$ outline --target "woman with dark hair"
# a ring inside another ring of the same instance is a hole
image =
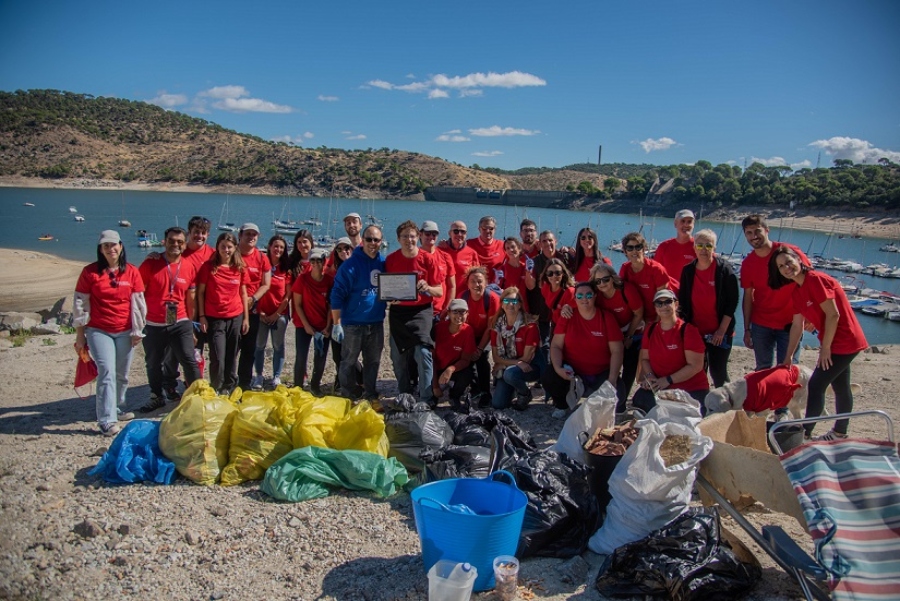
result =
[[[563,306],[575,307],[574,290],[575,281],[562,259],[553,258],[548,261],[544,270],[540,277],[540,290],[542,299],[551,316],[550,321],[550,336],[553,337],[553,329],[560,318],[560,311]]]
[[[513,286],[524,292],[521,296],[521,309],[526,313],[530,313],[527,297],[524,293],[526,289],[526,274],[530,274],[526,264],[526,258],[523,254],[523,247],[520,239],[514,236],[505,238],[503,247],[506,256],[497,269],[499,277],[498,284],[502,291]]]
[[[644,311],[642,299],[638,290],[633,284],[623,281],[616,273],[613,267],[604,263],[598,263],[591,269],[590,280],[597,290],[596,304],[599,308],[612,314],[623,333],[623,342],[624,350],[621,380],[616,411],[621,413],[625,411],[628,397],[636,376],[638,366],[644,327]]]
[[[678,282],[671,278],[660,264],[644,256],[647,248],[646,240],[640,232],[632,232],[625,235],[622,240],[622,247],[628,261],[622,264],[619,271],[620,278],[626,282],[630,282],[636,286],[640,293],[643,303],[645,323],[649,325],[657,320],[657,316],[653,300],[655,294],[660,290],[677,288]]]
[[[301,387],[305,384],[307,372],[307,362],[310,343],[314,345],[313,368],[312,375],[309,381],[309,389],[316,396],[323,396],[321,382],[326,362],[329,342],[331,342],[332,356],[336,366],[336,377],[335,389],[339,389],[341,344],[331,340],[332,324],[332,316],[329,304],[329,297],[334,281],[333,276],[324,272],[325,252],[318,249],[310,252],[309,259],[311,267],[296,278],[292,288],[293,304],[293,319],[295,326],[295,347],[294,386]]]
[[[787,246],[781,246],[772,253],[769,263],[769,286],[774,290],[793,282],[797,284],[792,294],[794,313],[786,356],[785,365],[791,366],[793,352],[800,342],[805,319],[817,330],[820,346],[816,367],[809,380],[806,417],[818,417],[824,410],[826,388],[830,385],[835,393],[835,410],[840,414],[852,412],[853,407],[850,365],[859,353],[868,347],[864,334],[843,290],[836,280],[805,265],[797,251]],[[849,424],[848,420],[837,420],[832,430],[816,439],[828,441],[846,438]],[[811,435],[814,428],[813,424],[805,426],[807,436]]]
[[[293,279],[286,250],[288,245],[282,235],[276,234],[270,238],[267,247],[269,260],[272,266],[271,271],[270,287],[257,304],[257,309],[260,319],[260,327],[257,334],[254,361],[255,375],[251,382],[251,388],[255,390],[261,389],[264,381],[263,374],[265,359],[265,348],[271,334],[273,350],[273,372],[272,387],[282,384],[280,378],[285,360],[284,339],[290,315],[290,292]]]
[[[342,263],[351,257],[353,247],[349,237],[342,237],[337,240],[334,248],[326,261],[325,272],[333,277]]]
[[[695,259],[682,269],[678,297],[681,317],[687,322],[696,326],[705,342],[708,371],[714,387],[720,387],[730,381],[727,368],[732,346],[735,324],[734,316],[738,305],[739,297],[738,279],[729,263],[715,254],[717,238],[716,233],[709,229],[703,229],[694,235]]]
[[[293,247],[288,259],[288,266],[294,280],[302,273],[310,270],[309,259],[309,255],[314,247],[315,243],[314,237],[311,231],[307,229],[301,229],[295,234],[293,242]]]
[[[653,300],[659,319],[646,327],[640,356],[642,375],[640,387],[632,399],[633,406],[644,411],[650,410],[655,404],[655,392],[666,389],[682,389],[701,404],[701,411],[705,412],[704,401],[709,389],[709,383],[704,367],[705,345],[696,327],[678,318],[678,302],[674,292],[666,288],[655,293]]]
[[[475,266],[468,269],[466,276],[467,289],[460,295],[461,299],[466,301],[468,308],[466,322],[473,328],[476,344],[476,348],[472,360],[475,371],[475,378],[472,385],[472,397],[479,397],[478,404],[488,406],[491,400],[490,387],[491,370],[486,349],[490,342],[490,335],[494,317],[500,307],[499,295],[488,289],[488,275],[485,266]]]
[[[623,351],[622,333],[612,314],[597,308],[594,299],[596,294],[591,283],[583,282],[576,286],[574,295],[576,309],[570,318],[560,318],[551,341],[550,351],[551,367],[545,370],[541,378],[547,397],[551,399],[557,410],[553,412],[553,417],[562,418],[570,406],[567,400],[573,380],[577,380],[574,389],[579,392],[578,397],[588,396],[599,388],[607,379],[616,389],[622,364]]]
[[[434,326],[434,338],[435,342],[432,389],[433,393],[432,405],[437,406],[446,390],[448,394],[451,408],[456,411],[466,410],[462,403],[463,395],[473,379],[472,357],[476,348],[475,336],[472,327],[467,323],[468,305],[463,299],[452,299],[448,305],[448,319],[437,322]]]
[[[579,231],[574,245],[575,249],[575,255],[570,265],[571,271],[576,282],[588,281],[591,269],[596,265],[602,263],[612,265],[611,261],[601,253],[599,246],[596,233],[590,228],[585,227]]]
[[[238,240],[232,232],[222,232],[216,242],[216,252],[201,268],[197,278],[197,292],[200,328],[202,332],[209,334],[210,352],[210,384],[216,390],[225,395],[229,394],[237,384],[237,357],[241,336],[249,330],[249,303],[246,285],[248,276],[238,248]]]
[[[143,280],[137,268],[127,263],[125,250],[118,232],[106,229],[100,235],[97,247],[97,261],[88,265],[82,270],[75,289],[73,312],[73,323],[76,329],[75,349],[80,355],[86,347],[97,365],[96,412],[100,432],[106,436],[114,436],[120,431],[117,421],[133,419],[135,414],[120,411],[125,403],[129,371],[135,346],[142,341],[147,312]]]
[[[539,359],[541,354],[537,352],[540,342],[540,338],[536,322],[526,314],[523,308],[523,297],[518,287],[508,287],[500,295],[501,308],[494,317],[494,324],[490,333],[495,382],[492,404],[495,409],[504,409],[510,406],[523,411],[533,398],[527,383],[538,381],[543,367]]]

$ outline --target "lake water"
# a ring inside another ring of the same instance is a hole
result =
[[[129,260],[137,265],[150,250],[139,248],[134,231],[141,229],[161,235],[166,228],[178,224],[184,227],[193,214],[209,217],[215,227],[219,222],[227,199],[228,221],[238,224],[252,220],[263,230],[261,240],[267,240],[273,218],[295,219],[316,218],[322,221],[321,234],[343,235],[342,217],[350,212],[376,216],[385,223],[385,238],[397,249],[395,226],[409,218],[420,224],[425,219],[438,222],[443,239],[452,220],[461,219],[466,222],[471,234],[475,235],[479,218],[485,215],[494,215],[498,226],[497,236],[518,235],[518,222],[526,217],[536,221],[540,231],[548,229],[554,231],[560,244],[573,245],[579,229],[588,225],[596,231],[604,251],[617,267],[624,261],[624,254],[606,252],[607,244],[642,226],[638,215],[606,214],[535,208],[388,200],[331,199],[195,193],[0,188],[0,246],[48,252],[64,258],[89,262],[94,260],[99,231],[116,228],[122,235]],[[808,253],[853,260],[862,264],[883,263],[897,267],[900,262],[900,254],[880,252],[879,247],[893,240],[840,238],[828,235],[833,225],[824,219],[820,232],[780,229],[777,222],[770,223],[772,239],[790,242]],[[870,344],[900,344],[900,323],[857,314]],[[709,227],[718,234],[718,253],[746,253],[749,249],[738,224],[699,223],[696,229]],[[644,237],[661,241],[675,235],[671,218],[645,218],[643,228]],[[884,279],[866,276],[866,286],[896,294],[900,292],[900,279]],[[69,206],[74,206],[85,221],[75,222]],[[130,220],[132,228],[122,228],[117,225],[120,219]],[[806,334],[804,344],[819,345],[815,339]],[[53,241],[38,241],[43,234],[55,236]],[[743,330],[738,310],[738,331]],[[846,275],[839,272],[830,272],[837,277]]]

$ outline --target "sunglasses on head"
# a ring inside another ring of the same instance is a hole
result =
[[[560,270],[549,270],[551,271],[547,271],[547,276],[550,277],[555,277],[562,276],[563,272]]]
[[[634,251],[643,250],[644,246],[642,245],[627,245],[624,247],[626,251]]]
[[[611,281],[612,280],[612,276],[605,276],[598,278],[596,281],[600,284],[605,284]]]
[[[588,293],[576,293],[574,297],[578,300],[586,299],[589,300],[594,298],[594,293],[590,292],[586,292]]]
[[[670,298],[665,298],[658,300],[654,301],[654,305],[657,307],[661,307],[673,304],[675,302],[674,299]]]
[[[506,298],[502,300],[503,305],[504,304],[517,304],[521,301],[517,298]]]
[[[383,240],[381,238],[373,237],[365,237],[364,240],[369,243],[379,243]]]
[[[705,249],[709,250],[713,250],[715,246],[711,243],[695,243],[695,248],[699,250]]]
[[[455,228],[450,231],[454,234],[460,235],[465,235],[468,231],[465,229]]]

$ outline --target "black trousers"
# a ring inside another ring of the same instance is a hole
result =
[[[209,338],[210,352],[209,380],[212,387],[216,390],[222,392],[230,392],[237,384],[237,357],[238,349],[241,339],[241,329],[244,315],[240,314],[233,318],[217,318],[207,317]]]
[[[559,409],[569,409],[566,399],[571,385],[570,381],[563,378],[553,369],[552,365],[548,365],[541,377],[541,381],[544,388],[546,397],[551,399],[554,406]],[[584,384],[584,388],[583,397],[587,397],[594,392],[599,389],[603,382],[609,379],[609,370],[606,370],[594,376],[583,376],[579,374]]]
[[[827,370],[816,367],[810,378],[808,386],[808,399],[806,413],[806,417],[819,417],[824,410],[826,389],[831,386],[835,394],[835,410],[837,414],[853,412],[853,398],[851,386],[851,363],[859,353],[841,355],[832,354],[832,366]],[[848,430],[849,420],[837,420],[834,426],[834,430],[839,433],[846,434]],[[806,433],[811,435],[815,424],[805,425]]]
[[[163,368],[167,352],[172,354],[185,372],[185,380],[187,387],[200,377],[199,368],[194,357],[193,327],[191,321],[184,320],[168,326],[161,326],[147,325],[144,330],[143,346],[145,353],[145,361],[150,391],[162,397],[164,383]]]
[[[708,372],[713,383],[713,387],[720,387],[730,381],[728,373],[728,363],[732,347],[726,348],[715,346],[706,341],[706,354],[708,365]]]
[[[242,389],[249,390],[252,377],[255,356],[256,342],[260,325],[259,315],[256,313],[250,313],[249,320],[249,331],[240,337],[239,358],[237,370],[238,384]]]

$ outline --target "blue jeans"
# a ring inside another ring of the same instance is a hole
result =
[[[541,370],[538,360],[533,360],[531,364],[531,371],[526,372],[516,365],[507,367],[503,372],[502,377],[496,379],[494,391],[492,399],[492,406],[496,409],[505,409],[511,405],[513,394],[518,394],[527,395],[529,391],[528,383],[540,380]],[[536,352],[536,357],[540,355]]]
[[[432,398],[433,358],[432,348],[422,345],[416,345],[401,353],[392,336],[390,342],[391,358],[396,379],[398,383],[398,389],[400,393],[412,393],[409,363],[409,356],[412,352],[418,372],[419,399],[423,401]]]
[[[787,350],[790,329],[771,328],[753,323],[750,325],[751,331],[751,337],[756,364],[754,371],[770,368],[777,364],[781,364],[784,360]],[[800,344],[793,355],[793,363],[799,363]]]
[[[271,325],[260,322],[256,340],[256,344],[254,360],[255,373],[262,377],[265,363],[265,350],[270,334],[271,335],[273,350],[273,377],[280,378],[285,360],[284,342],[288,319],[287,315],[282,315]]]
[[[355,381],[353,370],[358,359],[362,354],[364,398],[373,398],[378,396],[376,385],[384,340],[384,327],[382,321],[374,324],[356,325],[343,325],[344,339],[342,343],[341,368],[340,378],[342,395],[348,398],[357,398],[353,393],[352,386]]]
[[[113,334],[88,326],[85,330],[86,341],[98,369],[96,389],[96,409],[98,424],[111,424],[118,422],[118,408],[125,405],[129,371],[133,355],[133,349],[130,330]]]

